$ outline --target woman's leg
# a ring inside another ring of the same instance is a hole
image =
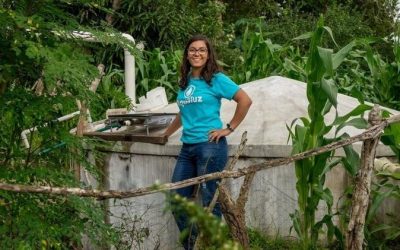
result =
[[[196,156],[197,174],[198,176],[211,173],[218,172],[222,171],[227,163],[228,157],[228,148],[225,136],[219,140],[219,143],[212,142],[208,142],[199,144],[198,150]],[[209,206],[210,202],[211,202],[218,185],[218,180],[212,180],[205,183],[200,184],[200,188],[202,197],[203,206]],[[213,209],[213,214],[218,217],[222,217],[220,205],[218,202]]]
[[[188,179],[195,177],[196,173],[195,163],[191,154],[191,145],[183,145],[177,160],[172,179],[172,182],[176,182]],[[177,204],[172,203],[172,212],[178,227],[181,233],[185,229],[189,230],[189,235],[182,242],[185,249],[191,249],[191,246],[193,246],[195,238],[195,233],[191,232],[193,225],[189,225],[189,219],[186,213],[179,209],[174,208]],[[194,186],[190,186],[175,190],[173,193],[176,193],[183,197],[189,198],[193,197]]]

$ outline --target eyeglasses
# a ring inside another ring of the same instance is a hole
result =
[[[205,47],[197,49],[193,48],[190,48],[188,51],[189,54],[191,55],[195,55],[197,51],[200,55],[204,55],[208,52],[207,48],[203,48]]]

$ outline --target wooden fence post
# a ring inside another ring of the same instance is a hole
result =
[[[211,212],[216,204],[217,200],[220,201],[221,209],[233,239],[238,241],[244,250],[250,249],[249,238],[245,221],[245,205],[247,201],[248,193],[256,172],[253,172],[246,175],[240,190],[239,196],[235,202],[231,196],[227,188],[225,187],[226,183],[226,179],[222,179],[207,210]],[[247,141],[247,130],[242,135],[241,141],[237,151],[232,159],[226,167],[225,170],[232,171],[244,149]],[[194,250],[202,249],[201,243],[203,235],[200,233],[196,240],[194,247]]]
[[[351,213],[346,236],[346,250],[362,250],[364,241],[364,230],[365,220],[369,202],[370,189],[374,160],[376,152],[376,148],[379,142],[380,134],[375,137],[364,141],[362,147],[360,168],[355,179],[355,184],[352,199]],[[375,105],[369,115],[368,121],[371,127],[381,122],[380,110],[378,105]]]
[[[89,112],[86,101],[84,101],[76,100],[77,105],[79,110],[80,110],[79,120],[77,125],[76,134],[77,137],[83,137],[84,132],[88,129],[88,118]],[[103,64],[99,64],[97,67],[99,71],[99,77],[95,78],[92,82],[90,87],[89,88],[91,91],[96,92],[98,86],[104,74],[104,71],[105,67]],[[77,181],[80,182],[81,180],[81,166],[79,162],[75,162],[74,161],[73,166],[74,175]]]

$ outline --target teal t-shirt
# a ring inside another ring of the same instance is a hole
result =
[[[220,116],[221,99],[224,98],[231,100],[239,89],[239,86],[223,73],[219,72],[214,75],[211,81],[211,87],[203,78],[190,78],[187,88],[184,90],[179,90],[177,98],[177,103],[180,110],[183,129],[183,133],[181,139],[182,142],[190,144],[204,142],[208,141],[208,134],[211,129],[221,129],[223,125]]]

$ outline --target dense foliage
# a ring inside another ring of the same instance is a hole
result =
[[[339,130],[346,124],[365,128],[365,122],[357,116],[369,108],[364,102],[369,101],[400,110],[400,51],[397,28],[393,21],[395,0],[352,0],[330,1],[311,0],[295,1],[252,0],[238,1],[184,0],[175,1],[103,0],[20,1],[0,0],[0,141],[0,182],[57,186],[83,186],[73,175],[71,162],[77,162],[93,175],[100,178],[102,173],[87,157],[85,148],[95,146],[97,142],[75,137],[69,131],[78,124],[76,118],[64,123],[55,122],[57,118],[77,110],[76,100],[86,101],[95,120],[103,118],[106,108],[128,107],[129,102],[123,93],[123,47],[129,47],[130,52],[136,55],[137,96],[158,86],[165,86],[169,100],[174,100],[177,89],[178,70],[182,55],[182,46],[191,34],[202,33],[210,37],[218,50],[220,66],[239,84],[273,75],[280,75],[307,82],[310,106],[309,118],[301,118],[302,125],[297,124],[292,134],[294,153],[326,144],[331,140],[323,136],[334,127]],[[101,244],[121,245],[118,231],[103,222],[104,211],[95,200],[72,197],[62,197],[28,194],[18,194],[0,191],[0,247],[7,249],[67,249],[81,247],[83,234]],[[323,188],[325,173],[335,165],[327,162],[330,155],[323,155],[296,163],[296,173],[298,177],[299,207],[292,217],[303,248],[308,249],[316,246],[320,228],[325,225],[331,238],[341,241],[341,234],[332,223],[330,211],[320,222],[315,220],[315,210],[320,200],[332,207],[330,190]],[[336,95],[338,91],[359,98],[361,105],[349,115],[337,118],[334,124],[322,124],[321,120],[325,112],[336,105]],[[394,125],[386,129],[382,141],[390,146],[400,160],[400,126]],[[385,180],[376,184],[374,191],[374,209],[381,203],[384,191],[389,189],[391,197],[398,197],[398,188]],[[389,232],[387,241],[393,243],[400,232],[396,223],[369,229],[367,239],[372,240],[384,230]],[[71,31],[91,31],[100,43],[87,43],[71,37]],[[348,157],[341,161],[352,176],[357,168],[357,156],[347,147]],[[90,83],[100,74],[95,66],[102,62],[106,69],[96,94],[89,90]],[[130,33],[137,41],[145,46],[140,52],[117,32]],[[31,148],[25,149],[21,136],[22,131],[37,126],[37,131],[27,136]],[[214,237],[227,230],[220,224],[217,231],[204,231],[212,244],[216,244]],[[193,209],[193,218],[206,218],[205,223],[216,223],[199,209]],[[184,210],[193,205],[179,199]],[[375,210],[371,210],[368,223],[372,224]],[[317,22],[322,14],[325,20],[324,25]],[[337,133],[339,139],[346,136]]]
[[[76,8],[85,3],[75,3],[47,1],[2,1],[0,12],[0,56],[1,60],[0,65],[0,123],[2,127],[0,134],[0,181],[9,183],[54,186],[81,186],[72,173],[70,162],[76,162],[95,175],[100,174],[88,160],[83,147],[83,142],[68,132],[77,125],[77,118],[65,123],[57,123],[57,118],[77,110],[76,100],[94,100],[99,98],[89,90],[90,82],[99,75],[92,56],[78,41],[68,39],[64,32],[81,29],[76,17],[68,13],[67,9]],[[99,204],[93,200],[70,196],[62,197],[43,195],[11,193],[0,191],[0,245],[2,249],[68,249],[80,247],[82,243],[82,236],[87,235],[96,244],[111,244],[118,239],[116,231],[102,221],[105,214]],[[28,134],[29,148],[25,148],[21,136],[23,130],[37,126],[37,131]]]

